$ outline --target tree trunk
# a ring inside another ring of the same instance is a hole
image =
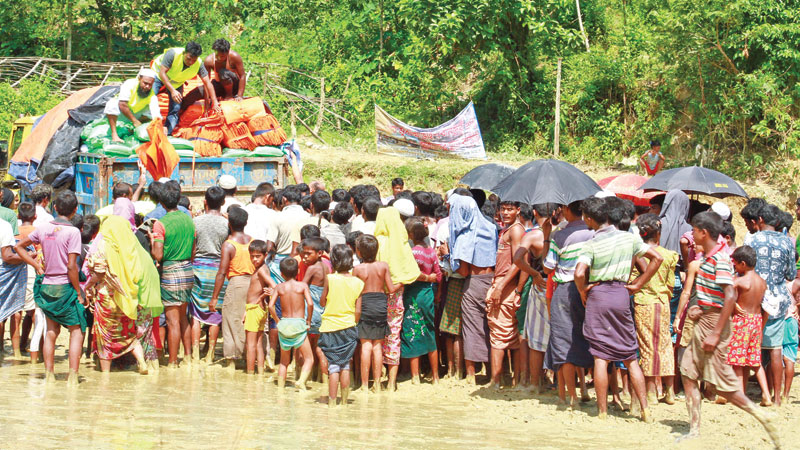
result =
[[[576,4],[578,20],[581,33],[583,37],[587,52],[590,52],[590,49],[588,37],[585,31],[582,20],[582,16],[581,13],[579,0],[576,0]]]
[[[554,138],[554,156],[558,157],[560,153],[560,101],[561,93],[560,95],[561,77],[562,60],[563,59],[559,58],[557,68],[557,76],[555,106],[555,115]]]
[[[66,58],[68,61],[72,59],[72,29],[73,25],[72,8],[72,0],[67,0],[66,6],[67,26],[66,52]],[[69,80],[71,79],[71,66],[72,65],[68,64],[66,70],[66,79]],[[71,91],[71,86],[69,82],[68,82],[66,87],[67,91]]]

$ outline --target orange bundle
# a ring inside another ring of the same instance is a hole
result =
[[[252,118],[246,123],[253,136],[256,143],[260,146],[268,145],[273,146],[278,146],[284,143],[287,138],[286,134],[274,116],[269,113],[263,113]]]
[[[194,121],[191,128],[182,130],[190,130],[187,137],[182,132],[180,137],[191,140],[194,145],[194,151],[201,156],[208,157],[221,156],[222,152],[221,143],[224,137],[223,131],[224,121],[221,116],[212,112],[209,117],[201,118]]]
[[[246,124],[240,122],[238,123],[227,123],[221,127],[223,135],[223,143],[225,147],[233,149],[241,149],[254,150],[258,145]]]
[[[226,122],[230,124],[241,122],[246,122],[252,118],[265,112],[265,108],[262,100],[258,97],[253,97],[238,101],[232,100],[219,102]]]
[[[177,127],[178,128],[187,128],[191,127],[192,123],[203,116],[204,110],[204,104],[201,100],[190,105],[186,110],[181,113]]]

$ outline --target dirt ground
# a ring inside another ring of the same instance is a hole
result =
[[[655,423],[647,424],[611,407],[608,420],[597,420],[594,400],[571,412],[558,406],[555,390],[537,396],[528,391],[507,389],[498,392],[488,389],[486,377],[479,377],[478,387],[447,379],[435,386],[427,382],[417,385],[401,380],[397,393],[352,393],[348,407],[329,408],[326,403],[327,388],[320,383],[308,383],[312,390],[300,393],[289,387],[280,392],[270,376],[249,376],[240,371],[230,372],[219,364],[184,364],[178,369],[161,368],[159,373],[141,376],[132,370],[121,370],[105,375],[95,370],[92,361],[84,357],[80,371],[80,385],[67,387],[66,333],[61,334],[57,347],[56,382],[45,383],[43,366],[7,356],[0,363],[0,448],[129,448],[133,449],[262,448],[510,448],[597,448],[732,449],[771,448],[766,434],[756,420],[732,406],[703,402],[701,437],[691,441],[675,443],[675,437],[688,431],[686,407],[682,400],[671,406],[661,403],[653,408]],[[769,408],[777,417],[777,426],[785,448],[800,448],[800,382],[796,381],[789,401],[779,409]],[[749,392],[751,399],[759,398],[756,387]],[[5,342],[5,350],[10,352],[10,342]]]

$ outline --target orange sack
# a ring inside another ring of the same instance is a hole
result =
[[[219,102],[221,108],[226,122],[230,124],[241,122],[245,122],[258,115],[265,113],[265,107],[260,97],[252,97],[251,98],[245,99],[239,101],[231,100]]]
[[[223,145],[228,148],[235,149],[241,149],[254,150],[258,145],[251,133],[248,127],[245,123],[240,122],[238,123],[228,123],[222,126],[223,140]]]
[[[179,162],[179,158],[173,146],[169,141],[164,131],[164,126],[161,119],[154,119],[147,128],[147,131],[151,142],[142,144],[136,151],[141,161],[147,169],[153,179],[157,180],[164,177],[170,177],[173,171]]]
[[[278,146],[286,142],[287,136],[275,117],[269,113],[255,116],[248,121],[247,125],[253,136],[256,143],[260,146],[268,145],[271,146]]]
[[[214,157],[221,156],[222,152],[221,143],[224,137],[222,129],[224,122],[223,117],[213,112],[207,117],[199,118],[192,123],[190,128],[182,129],[180,136],[193,142],[195,153],[203,157]]]

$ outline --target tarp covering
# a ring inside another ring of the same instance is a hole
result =
[[[420,158],[453,157],[472,159],[486,159],[485,149],[473,103],[471,101],[457,116],[445,123],[433,128],[420,128],[411,126],[393,117],[376,104],[375,109],[376,144],[378,152],[401,156],[410,156]]]
[[[80,145],[80,136],[83,129],[88,123],[102,116],[106,102],[119,92],[119,86],[105,86],[99,88],[88,100],[79,106],[68,111],[69,117],[52,137],[46,148],[42,162],[37,172],[38,177],[46,183],[50,184],[55,188],[65,185],[70,185],[74,177],[73,171]]]
[[[73,168],[80,141],[80,134],[83,128],[88,122],[101,116],[106,101],[118,92],[119,86],[104,86],[84,89],[73,94],[42,116],[29,136],[24,140],[12,159],[9,168],[9,174],[15,177],[24,189],[29,190],[43,181],[52,184],[56,187],[71,182],[70,173]]]
[[[9,173],[17,179],[25,188],[29,189],[38,182],[36,173],[44,155],[51,138],[56,132],[67,120],[69,116],[69,110],[84,104],[100,87],[94,87],[81,90],[70,96],[40,118],[30,135],[24,140],[14,155],[10,164]]]

